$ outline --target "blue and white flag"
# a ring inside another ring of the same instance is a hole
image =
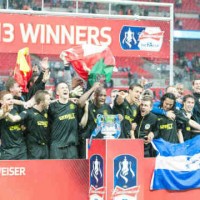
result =
[[[162,189],[169,190],[185,190],[197,188],[200,188],[200,136],[196,136],[196,137],[183,143],[179,144],[175,144],[167,142],[162,139],[157,139],[153,140],[152,144],[158,152],[158,156],[156,158],[155,169],[152,177],[150,189],[153,190],[158,190]]]

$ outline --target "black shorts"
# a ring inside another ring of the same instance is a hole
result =
[[[36,144],[28,144],[27,147],[28,155],[28,159],[49,159],[49,148],[47,144],[42,145],[40,144],[34,143]]]
[[[26,160],[27,158],[27,150],[26,146],[21,146],[23,147],[15,147],[7,149],[3,149],[2,147],[1,152],[1,157],[0,159],[3,160]]]
[[[60,147],[55,145],[51,145],[50,148],[50,159],[77,159],[78,157],[78,149],[76,145],[71,145],[63,147]]]

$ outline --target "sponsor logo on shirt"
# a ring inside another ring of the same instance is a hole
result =
[[[75,113],[69,113],[71,114],[67,114],[59,117],[59,120],[70,120],[75,119]]]
[[[48,121],[37,121],[37,125],[40,126],[47,127],[48,125]]]
[[[168,130],[173,129],[173,124],[163,124],[165,125],[160,125],[160,129],[167,129]]]
[[[9,126],[9,130],[12,131],[18,131],[22,130],[20,125],[12,125],[14,126]]]

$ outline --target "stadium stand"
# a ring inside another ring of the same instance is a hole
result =
[[[179,1],[180,0],[176,1],[178,0],[162,0],[159,2],[166,3],[174,3],[175,12],[178,13],[199,13],[200,11],[200,6],[198,2],[200,1],[196,0],[183,0]],[[183,3],[177,4],[173,2],[179,2],[177,1],[181,2]]]
[[[200,30],[200,21],[199,19],[187,18],[176,18],[175,21],[176,19],[175,24],[175,29],[179,29],[181,28],[178,26],[178,22],[182,21],[181,22],[182,24],[182,28],[181,29],[184,30]],[[177,27],[176,25],[177,23]]]

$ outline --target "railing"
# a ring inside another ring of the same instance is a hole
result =
[[[109,14],[109,15],[113,14],[142,15],[154,15],[158,15],[158,10],[160,15],[166,15],[166,13],[169,13],[169,3],[162,3],[162,4],[154,2],[133,1],[127,0],[128,1],[118,0],[113,0],[109,1],[105,0],[53,0],[27,0],[26,3],[21,3],[25,1],[21,1],[5,0],[1,2],[0,8],[8,10],[22,10],[47,11],[60,12],[81,13],[104,14]]]

